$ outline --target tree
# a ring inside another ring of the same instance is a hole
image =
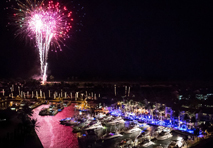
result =
[[[178,126],[180,129],[180,113],[181,115],[180,110],[174,110],[172,115],[173,117],[177,117],[178,119]]]
[[[191,130],[191,118],[196,115],[194,114],[196,113],[188,111],[186,112],[190,120],[190,127],[189,127]]]
[[[165,115],[165,106],[161,106],[159,109],[160,117],[161,115],[161,121],[162,119],[162,114],[164,113]]]
[[[184,118],[185,123],[187,124],[189,122],[186,122],[190,119],[188,115],[188,114],[185,113]]]
[[[37,119],[32,119],[31,122],[32,128],[37,131],[39,130],[37,129],[41,126],[39,126],[39,122],[37,122]]]
[[[149,103],[150,104],[147,104],[146,108],[148,109],[150,116],[151,114],[152,120],[153,122],[153,103]]]
[[[196,123],[196,119],[194,115],[191,119],[191,122],[195,124]]]
[[[33,112],[31,108],[29,108],[29,102],[25,102],[27,103],[23,106],[21,111],[19,111],[19,116],[21,119],[23,123],[28,122],[28,120],[30,120],[29,116],[30,118],[33,114]]]
[[[194,130],[194,135],[197,136],[199,135],[199,128],[196,128],[195,132]]]

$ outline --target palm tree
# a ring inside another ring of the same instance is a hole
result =
[[[180,110],[174,110],[172,115],[173,117],[177,117],[178,119],[178,128],[180,128],[180,113],[181,115]]]
[[[191,122],[194,123],[195,126],[196,120],[196,119],[194,115],[191,119]]]
[[[161,122],[162,120],[162,114],[165,113],[165,106],[161,106],[159,109],[159,112],[161,116]]]
[[[29,107],[29,103],[27,102],[22,108],[22,110],[20,111],[18,116],[20,117],[23,123],[24,123],[29,120],[30,120],[30,118],[33,114],[32,108],[31,110]]]
[[[146,108],[148,109],[150,116],[151,114],[152,120],[153,122],[153,103],[149,103],[150,104],[147,104]]]
[[[190,124],[189,129],[191,129],[191,118],[196,115],[194,114],[196,113],[188,111],[186,112],[190,120]]]
[[[187,120],[189,120],[190,119],[188,114],[186,113],[185,112],[184,119],[184,120],[187,125]]]
[[[37,125],[40,123],[36,121],[38,120],[36,119],[32,119],[31,122],[32,128],[37,131],[39,130],[37,129],[41,126]]]

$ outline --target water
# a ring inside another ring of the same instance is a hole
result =
[[[64,126],[60,124],[59,120],[64,118],[73,116],[75,113],[73,105],[75,104],[71,104],[70,106],[63,108],[65,109],[61,112],[60,112],[54,116],[41,116],[39,115],[39,111],[44,107],[46,108],[50,106],[48,105],[42,105],[35,109],[34,110],[33,118],[35,118],[38,120],[40,128],[37,129],[40,131],[36,131],[39,138],[44,148],[79,148],[78,142],[76,134],[72,132],[72,127],[68,126]]]
[[[60,112],[54,116],[41,116],[39,115],[39,111],[44,107],[46,108],[50,106],[48,105],[42,105],[35,109],[34,110],[33,118],[35,118],[38,120],[40,128],[38,129],[37,134],[44,148],[79,148],[79,142],[78,144],[77,134],[72,132],[73,131],[72,127],[68,126],[61,125],[59,121],[61,119],[68,117],[72,117],[72,116],[77,113],[74,111],[74,103],[69,106],[64,108],[65,109],[61,112]],[[115,139],[103,141],[98,141],[95,145],[94,142],[92,147],[97,148],[101,147],[102,148],[113,148],[117,144],[123,139],[129,138],[133,139],[140,133],[135,133],[131,134],[124,134],[124,136]],[[154,140],[152,141],[156,144],[148,147],[149,148],[154,148],[160,144],[163,148],[167,148],[172,139],[173,140],[177,139],[177,134],[174,132],[172,132],[173,136],[172,138],[162,141]],[[125,125],[119,125],[118,127],[113,126],[111,127],[107,127],[108,133],[110,129],[115,132],[116,128],[122,128],[125,126],[130,126],[127,124],[123,124]],[[100,136],[106,132],[106,130],[100,130],[96,133]],[[151,131],[152,130],[156,127],[151,127]]]

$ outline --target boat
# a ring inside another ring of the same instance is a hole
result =
[[[68,121],[72,120],[72,118],[70,117],[66,117],[68,118],[61,119],[59,122],[62,124]]]
[[[104,140],[112,139],[116,138],[124,136],[123,135],[117,132],[111,132],[101,138]]]
[[[165,140],[171,138],[173,136],[170,132],[166,132],[162,131],[156,138],[158,140]]]
[[[161,126],[158,126],[155,130],[155,131],[162,132],[165,127]]]
[[[172,130],[172,128],[167,127],[162,130],[165,132],[171,132]]]
[[[107,114],[99,113],[94,117],[98,119],[103,119],[106,115]]]
[[[79,120],[74,118],[69,118],[71,119],[67,119],[67,120],[63,122],[63,124],[68,125],[77,125],[81,123],[82,121]]]
[[[145,123],[141,123],[140,125],[139,123],[139,127],[143,129],[149,128],[150,126],[149,125]]]
[[[63,110],[64,108],[63,104],[58,104],[56,108],[57,108],[59,112]]]
[[[169,148],[187,148],[187,143],[183,140],[184,139],[180,137],[178,138],[176,139],[178,140],[172,140],[168,147]]]
[[[57,114],[58,112],[58,110],[56,109],[50,109],[49,107],[48,111],[48,115],[52,115],[53,116]]]
[[[89,125],[86,127],[84,127],[84,130],[89,130],[103,128],[102,124],[100,123],[102,122],[97,121],[97,122],[91,125]]]
[[[106,116],[101,119],[100,120],[100,121],[105,123],[111,121],[114,117],[110,115],[111,116]]]
[[[82,122],[73,128],[77,129],[80,129],[84,127],[89,125],[92,121],[92,119],[88,118],[90,119],[84,119],[86,120]]]
[[[143,131],[139,128],[138,127],[136,124],[135,126],[128,129],[123,133],[129,133],[139,132]]]
[[[68,107],[71,103],[71,101],[64,101],[63,104],[64,107]]]
[[[146,130],[145,130],[137,136],[137,139],[143,139],[149,136],[150,136],[150,131]]]
[[[106,123],[108,124],[112,124],[121,123],[125,123],[125,121],[120,117],[119,117],[115,118],[115,119],[108,122]]]
[[[160,134],[158,133],[161,133],[165,127],[161,126],[158,126],[154,131],[154,137],[156,137]]]
[[[50,108],[54,108],[55,106],[55,104],[51,103],[49,107]]]
[[[42,108],[42,109],[39,113],[39,115],[43,116],[47,115],[48,110],[47,112],[48,108]]]
[[[146,147],[150,146],[154,144],[154,142],[153,142],[148,139],[144,139],[140,144],[139,142],[139,146]]]

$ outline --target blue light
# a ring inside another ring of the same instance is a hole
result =
[[[124,117],[125,120],[138,120],[140,122],[149,122],[156,125],[159,125],[167,127],[172,127],[178,130],[184,131],[190,133],[194,133],[194,131],[192,130],[187,129],[187,126],[186,125],[182,125],[179,129],[178,124],[179,121],[177,119],[165,120],[163,121],[155,119],[152,120],[150,116],[148,115],[140,115],[138,116],[133,113],[129,113],[129,112],[124,113],[120,110],[119,109],[117,110],[112,110],[110,113],[111,115],[116,116],[120,116]],[[199,133],[202,134],[202,133],[203,132]],[[142,126],[141,124],[140,126]]]

